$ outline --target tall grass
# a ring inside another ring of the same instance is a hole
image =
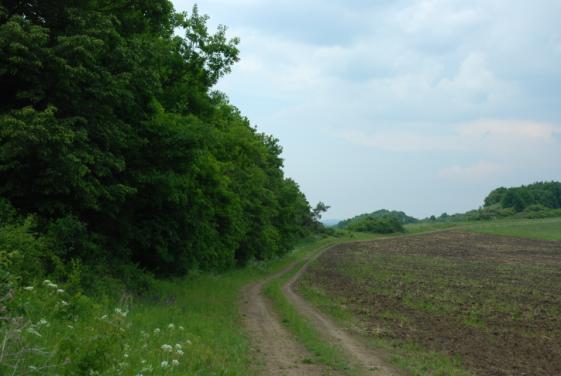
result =
[[[9,284],[3,293],[0,308],[0,375],[193,375],[250,375],[256,371],[246,366],[251,363],[249,343],[240,321],[239,306],[239,292],[244,285],[275,272],[315,249],[315,245],[326,241],[316,239],[297,249],[281,259],[254,263],[247,267],[217,275],[204,273],[185,279],[159,281],[141,298],[124,294],[120,299],[89,297],[73,290],[72,286],[62,286],[50,281],[42,281],[30,286],[16,287],[17,283]]]

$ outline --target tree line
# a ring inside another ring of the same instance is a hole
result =
[[[223,94],[212,89],[239,58],[238,39],[227,37],[224,25],[211,33],[207,26],[208,17],[199,13],[196,6],[189,14],[176,12],[168,0],[11,1],[0,4],[0,189],[0,247],[6,254],[24,247],[13,241],[17,236],[36,241],[35,245],[18,253],[39,259],[47,272],[69,273],[69,269],[85,265],[102,273],[141,268],[163,276],[182,275],[191,270],[223,270],[255,260],[280,256],[319,224],[298,184],[283,174],[282,148],[276,138],[258,131]]]

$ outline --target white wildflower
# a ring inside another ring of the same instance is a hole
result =
[[[38,323],[38,325],[44,325],[48,324],[48,321],[46,319],[42,318]]]
[[[157,329],[154,329],[154,334],[159,334],[160,333],[160,329],[159,328],[155,328]]]
[[[167,368],[169,365],[168,361],[162,361],[160,365],[161,365],[162,368]]]
[[[181,350],[176,350],[176,354],[180,356],[183,356],[184,354],[185,353]]]
[[[184,330],[184,327],[183,326],[179,326],[179,330],[182,331]]]
[[[163,344],[161,347],[162,350],[166,352],[171,352],[173,348],[172,347],[172,346],[167,344]]]
[[[172,329],[171,330],[175,329],[175,325],[173,323],[169,323],[171,324],[168,324],[168,329]]]
[[[64,291],[63,289],[57,289],[57,293],[61,294],[65,292]]]
[[[186,340],[185,343],[188,345],[192,345],[192,342],[190,340]]]
[[[32,371],[38,371],[38,368],[37,367],[33,365],[29,365],[28,368]]]
[[[53,283],[48,279],[47,279],[43,281],[43,284],[48,285]]]
[[[126,317],[128,313],[127,311],[123,311],[123,310],[119,308],[115,308],[115,313],[123,317]]]
[[[32,286],[28,286],[24,287],[24,290],[29,291],[33,291],[34,289],[34,287]],[[34,366],[29,366],[32,367]]]
[[[182,348],[181,344],[177,343],[176,345],[175,343],[175,348],[179,350],[183,349]]]
[[[173,366],[177,366],[179,365],[179,361],[175,359],[172,360],[172,364]]]
[[[68,328],[72,330],[74,329],[74,326],[70,325],[67,325]]]
[[[61,304],[64,306],[68,306],[70,304],[64,300],[61,300]]]
[[[107,319],[108,316],[107,315],[103,315],[103,317],[102,315],[100,319],[103,320]]]

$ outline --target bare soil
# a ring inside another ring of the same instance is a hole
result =
[[[307,358],[311,358],[311,354],[300,344],[296,341],[290,332],[282,324],[278,316],[273,309],[270,302],[263,294],[263,286],[272,279],[277,278],[291,270],[297,264],[294,264],[281,272],[265,280],[248,285],[242,292],[241,309],[244,325],[250,337],[253,348],[253,358],[255,362],[252,366],[258,369],[263,375],[293,376],[308,375],[313,376],[334,374],[329,368],[319,364],[310,364],[304,361]]]
[[[320,364],[309,364],[303,360],[312,358],[311,354],[298,342],[282,323],[269,301],[263,294],[263,287],[271,280],[279,277],[299,266],[295,263],[279,273],[265,280],[246,286],[242,293],[241,311],[244,324],[249,334],[254,350],[254,358],[263,375],[288,375],[292,376],[337,375],[342,374]],[[318,311],[293,291],[293,286],[312,260],[311,258],[283,287],[283,292],[299,313],[309,318],[321,332],[325,340],[340,347],[351,362],[361,374],[383,376],[403,375],[403,373],[395,369],[384,360],[387,354],[370,349]]]
[[[478,375],[561,375],[561,242],[535,240],[453,231],[340,245],[323,254],[312,264],[299,282],[322,290],[359,318],[364,333],[393,341],[412,342],[424,348],[461,359],[462,366]]]

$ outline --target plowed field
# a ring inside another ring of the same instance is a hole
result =
[[[299,283],[304,286],[321,290],[351,312],[359,321],[364,333],[386,339],[410,343],[460,359],[462,367],[478,375],[561,375],[561,242],[534,240],[455,231],[340,245],[325,253],[311,265]]]

